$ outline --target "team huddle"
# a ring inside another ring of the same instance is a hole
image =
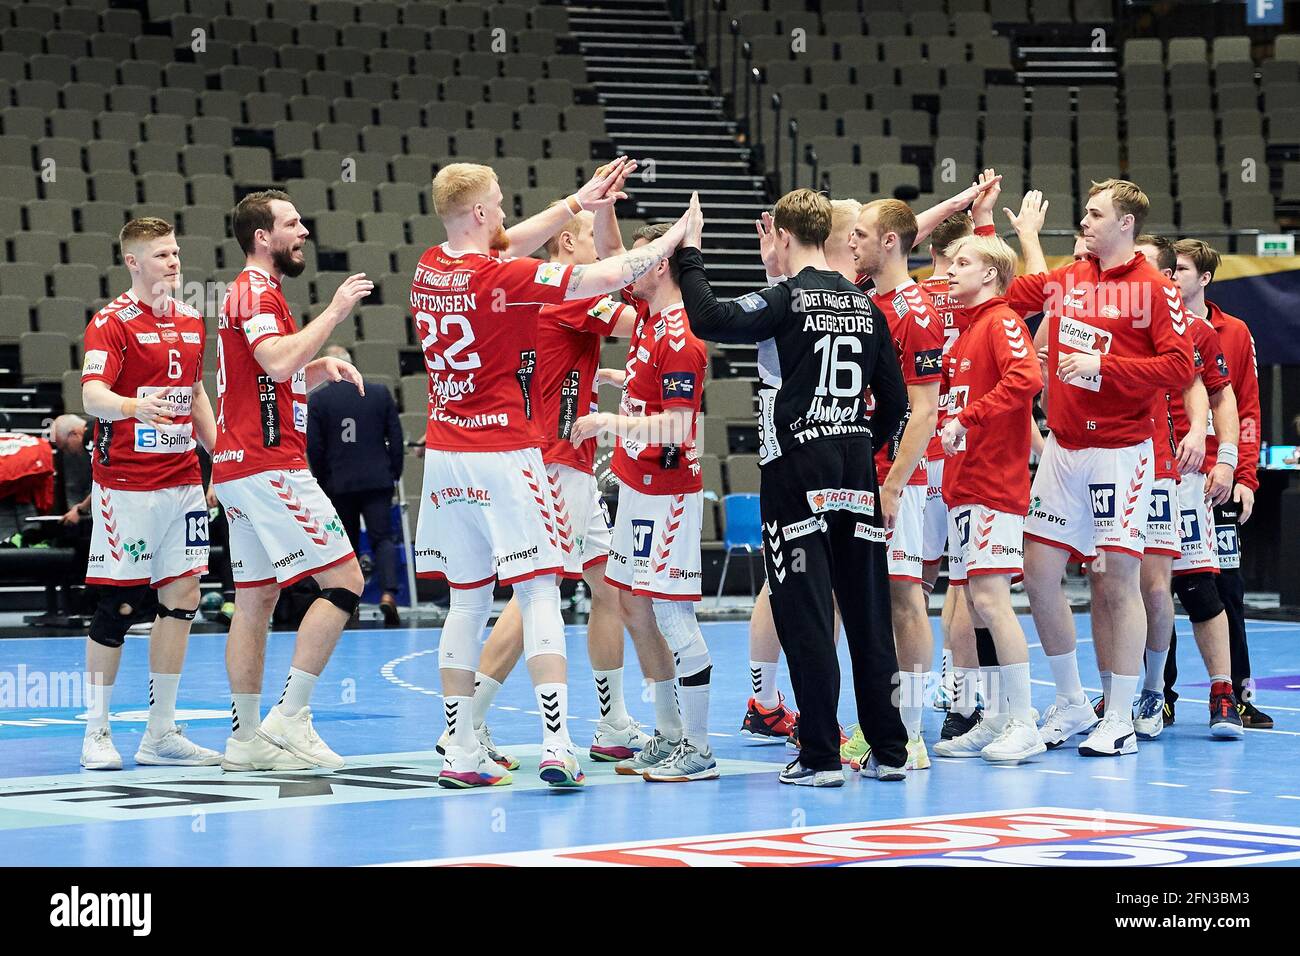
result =
[[[1073,262],[1049,272],[1038,241],[1047,203],[1034,192],[1008,218],[1019,239],[1026,274],[993,227],[1000,178],[989,169],[968,189],[920,215],[893,198],[861,204],[800,189],[784,195],[756,226],[769,285],[727,303],[713,295],[702,254],[704,217],[696,196],[677,222],[643,227],[626,249],[613,210],[637,164],[620,157],[569,197],[506,230],[501,187],[490,166],[445,165],[433,180],[433,203],[448,240],[425,251],[413,274],[409,303],[430,383],[424,472],[414,549],[417,576],[445,580],[451,601],[437,650],[445,715],[440,784],[456,788],[508,785],[520,761],[496,748],[486,721],[494,696],[523,655],[543,726],[538,775],[552,787],[581,787],[586,777],[568,726],[568,676],[559,579],[583,578],[593,596],[587,641],[601,713],[587,756],[650,782],[690,782],[720,775],[708,738],[712,658],[698,623],[704,490],[697,435],[711,342],[757,344],[764,585],[750,628],[753,690],[741,734],[797,748],[781,783],[839,787],[846,765],[868,777],[893,781],[931,765],[921,726],[935,652],[927,598],[947,557],[941,755],[1016,764],[1083,733],[1082,755],[1127,755],[1173,720],[1171,649],[1176,591],[1189,616],[1211,680],[1210,731],[1240,738],[1244,720],[1267,720],[1250,706],[1234,532],[1254,501],[1259,394],[1250,332],[1203,297],[1219,259],[1205,242],[1141,236],[1148,200],[1134,184],[1113,179],[1092,188]],[[307,468],[307,395],[329,380],[365,384],[348,362],[315,356],[374,286],[365,275],[351,275],[300,330],[281,288],[304,270],[307,230],[289,195],[270,190],[243,198],[231,218],[247,266],[228,288],[218,319],[216,409],[202,387],[205,317],[177,300],[181,251],[170,223],[138,218],[119,237],[133,285],[88,324],[82,382],[86,411],[95,417],[93,535],[87,582],[101,588],[86,653],[95,684],[81,761],[87,769],[120,769],[107,715],[125,632],[154,589],[159,606],[150,637],[150,718],[136,762],[246,770],[339,769],[345,762],[315,732],[309,698],[363,590],[362,573],[334,507]],[[194,744],[174,722],[179,677],[209,551],[197,444],[212,457],[211,491],[227,513],[237,601],[226,653],[233,727],[223,754]],[[262,715],[266,628],[281,589],[310,575],[322,589],[301,623],[281,700]],[[1083,692],[1063,580],[1070,561],[1087,564],[1104,700],[1093,707]],[[1042,720],[1032,707],[1028,646],[1010,596],[1022,577],[1057,694]],[[623,689],[624,630],[631,636],[655,712],[650,734],[628,712]],[[612,526],[594,474],[597,441],[612,438],[619,502]],[[840,624],[851,662],[858,723],[846,734],[838,722]],[[935,274],[920,284],[908,274],[908,255],[928,239]],[[599,368],[603,341],[627,339],[624,368]],[[797,714],[774,684],[779,652],[786,653]],[[496,585],[512,585],[511,601],[483,640]],[[597,411],[600,386],[622,389],[618,413]],[[1036,399],[1048,416],[1045,440],[1033,419]],[[1044,313],[1035,337],[1024,317]]]

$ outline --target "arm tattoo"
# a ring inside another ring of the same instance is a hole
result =
[[[586,270],[586,266],[582,265],[574,265],[571,270],[569,282],[565,294],[572,295],[576,293],[581,282],[582,277]]]
[[[622,277],[624,284],[631,284],[652,269],[664,256],[663,244],[659,239],[645,246],[628,252],[623,256],[622,271]]]

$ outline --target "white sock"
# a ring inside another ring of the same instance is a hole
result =
[[[494,699],[502,684],[489,676],[478,671],[475,676],[475,684],[473,698],[473,724],[476,729],[484,725],[488,711]]]
[[[304,707],[308,706],[318,675],[313,675],[307,672],[291,667],[281,699],[276,707],[283,716],[295,717]]]
[[[1111,680],[1111,693],[1107,695],[1105,705],[1105,716],[1115,715],[1131,723],[1132,717],[1132,703],[1139,681],[1136,675],[1130,676],[1117,674],[1113,674]]]
[[[929,674],[928,672],[918,672],[902,671],[900,675],[900,715],[910,740],[920,735],[924,705],[925,689]]]
[[[984,705],[983,719],[987,721],[1000,717],[1004,711],[1004,693],[998,665],[982,666],[978,668],[983,687]]]
[[[1034,724],[1031,702],[1030,666],[1027,661],[1023,663],[1003,665],[999,667],[1001,680],[1006,693],[1008,711],[1010,715],[1030,725]]]
[[[444,712],[448,735],[448,745],[462,749],[475,749],[477,741],[473,736],[469,721],[464,720],[466,715],[473,717],[473,701],[471,697],[461,696],[445,696],[444,701]]]
[[[1061,707],[1088,703],[1083,691],[1078,669],[1076,651],[1072,650],[1070,652],[1056,656],[1048,655],[1047,659],[1051,668],[1056,689],[1057,703]]]
[[[1098,672],[1101,682],[1103,698],[1108,698],[1110,694],[1113,673],[1108,670]]]
[[[777,706],[779,699],[775,678],[777,669],[777,662],[773,662],[750,660],[750,669],[754,699],[763,708],[769,710]]]
[[[680,740],[684,732],[676,691],[676,680],[672,678],[667,680],[655,682],[653,686],[655,721],[655,729],[669,740]]]
[[[237,740],[246,742],[253,739],[260,724],[261,719],[260,710],[260,694],[232,694],[232,736]]]
[[[159,737],[173,728],[175,720],[175,708],[180,678],[180,674],[163,674],[151,672],[149,678],[150,704],[146,732]]]
[[[953,668],[954,680],[953,709],[962,716],[969,718],[974,712],[976,708],[976,696],[978,689],[979,668],[974,668],[957,666]]]
[[[955,680],[955,671],[952,651],[948,648],[943,648],[942,652],[941,675],[941,686],[953,687]]]
[[[709,748],[707,733],[710,687],[708,683],[690,686],[678,682],[678,692],[680,696],[684,737],[698,749],[706,752]]]
[[[543,747],[552,745],[569,746],[570,742],[566,724],[568,704],[567,683],[543,683],[535,686],[535,696],[542,716],[543,736]]]
[[[624,668],[620,667],[615,669],[600,671],[593,671],[598,697],[601,718],[615,725],[624,725],[629,716],[626,708],[623,685]]]
[[[86,736],[101,728],[105,729],[109,727],[109,711],[114,684],[94,684],[87,684],[87,717]]]
[[[1145,653],[1145,659],[1146,669],[1143,684],[1143,689],[1157,693],[1163,694],[1164,672],[1169,651],[1169,647],[1160,652],[1147,649]]]

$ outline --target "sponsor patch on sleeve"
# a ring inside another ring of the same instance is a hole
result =
[[[767,301],[762,295],[756,292],[752,292],[735,299],[736,303],[747,313],[755,313],[767,307]]]
[[[538,265],[534,281],[538,284],[555,287],[561,286],[563,280],[564,264],[556,262],[545,262]]]
[[[1225,357],[1221,352],[1216,357],[1216,363],[1221,375],[1226,378],[1230,377],[1228,368]]]
[[[613,324],[616,318],[620,305],[608,297],[601,297],[588,312],[589,316],[607,327]]]
[[[914,369],[916,377],[921,377],[941,374],[942,348],[936,348],[918,351],[914,355]]]
[[[254,316],[244,321],[242,326],[247,340],[252,343],[267,335],[280,333],[278,321],[274,315],[267,313],[263,313]]]
[[[83,363],[82,376],[90,375],[101,374],[105,371],[108,352],[104,350],[90,350],[85,353]]]
[[[199,332],[183,331],[181,334],[182,341],[187,344],[201,344],[201,336]]]
[[[696,382],[696,374],[691,372],[673,372],[664,374],[661,379],[662,387],[662,400],[666,402],[672,400],[693,400],[695,396]]]

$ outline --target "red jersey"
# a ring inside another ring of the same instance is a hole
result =
[[[425,447],[432,449],[482,452],[515,450],[541,445],[541,418],[532,381],[537,371],[538,311],[542,305],[562,303],[572,266],[529,258],[501,258],[497,253],[453,252],[444,244],[428,248],[417,264],[409,298],[429,377],[430,405]]]
[[[1229,385],[1228,368],[1215,331],[1208,321],[1194,317],[1189,314],[1188,332],[1192,340],[1194,369],[1201,378],[1208,395],[1216,395]],[[1171,390],[1168,394],[1170,417],[1173,427],[1175,444],[1188,434],[1190,426],[1181,390]],[[1207,455],[1202,467],[1202,473],[1207,473],[1213,468],[1213,459],[1208,455],[1209,443],[1207,434]]]
[[[542,412],[542,450],[545,463],[563,464],[589,474],[593,474],[596,440],[590,439],[575,447],[569,440],[570,431],[576,419],[598,409],[598,399],[596,381],[602,337],[611,334],[625,306],[606,295],[582,300],[570,300],[558,305],[543,306],[539,313],[538,329],[539,401]]]
[[[936,275],[923,280],[921,287],[930,298],[943,324],[943,355],[947,356],[958,337],[970,323],[965,310],[958,301],[950,296],[947,276]],[[940,435],[947,416],[948,389],[946,377],[941,380],[938,410],[935,433],[927,446],[926,460],[939,460],[945,457]]]
[[[253,355],[257,345],[298,331],[278,280],[254,266],[247,266],[228,288],[219,315],[217,444],[213,457],[213,482],[223,482],[269,470],[306,469],[307,398],[305,368],[296,370],[289,380],[276,383]]]
[[[914,280],[910,279],[887,293],[873,288],[868,293],[873,302],[886,316],[905,384],[909,386],[939,383],[942,378],[942,357],[945,345],[945,327],[931,299]],[[897,451],[897,442],[890,442],[878,451],[876,457],[878,482],[884,484]],[[924,457],[906,484],[913,485],[927,485],[928,478]],[[901,436],[908,419],[906,415],[897,434]]]
[[[1027,514],[1030,494],[1029,462],[1034,399],[1043,385],[1032,337],[1022,319],[1002,297],[995,297],[968,310],[970,325],[958,338],[945,365],[949,377],[950,413],[969,429],[964,438],[964,450],[944,469],[943,496],[949,507],[967,504],[982,504],[994,510],[1019,515]]]
[[[92,463],[93,480],[103,487],[135,491],[147,491],[202,483],[191,415],[196,382],[201,386],[205,329],[202,315],[175,299],[167,299],[168,314],[159,314],[129,290],[99,310],[85,329],[82,383],[98,379],[123,398],[138,398],[158,393],[171,400],[177,408],[172,425],[146,424],[134,419],[97,422]]]
[[[619,438],[611,468],[623,483],[644,494],[659,495],[694,493],[702,490],[702,474],[696,447],[696,433],[707,364],[707,349],[703,342],[692,334],[681,302],[639,320],[629,348],[620,415],[636,417],[649,417],[673,408],[690,408],[694,414],[689,438],[683,445],[651,445]]]
[[[1020,315],[1046,310],[1044,321],[1049,322],[1048,373],[1052,381],[1047,423],[1064,448],[1123,447],[1137,444],[1151,437],[1153,416],[1159,413],[1158,401],[1167,389],[1182,389],[1192,377],[1192,349],[1186,330],[1188,319],[1176,286],[1137,252],[1130,261],[1105,272],[1092,254],[1052,271],[1014,278],[1005,298]],[[1061,383],[1056,376],[1061,356],[1075,352],[1101,354],[1099,374]]]
[[[1241,320],[1225,312],[1212,302],[1207,301],[1208,318],[1218,335],[1236,399],[1240,426],[1239,449],[1239,462],[1234,475],[1234,481],[1255,490],[1259,487],[1257,473],[1260,445],[1260,406],[1258,374],[1254,340],[1246,324]],[[1207,439],[1207,458],[1213,467],[1212,456],[1217,456],[1218,439],[1211,434]]]

